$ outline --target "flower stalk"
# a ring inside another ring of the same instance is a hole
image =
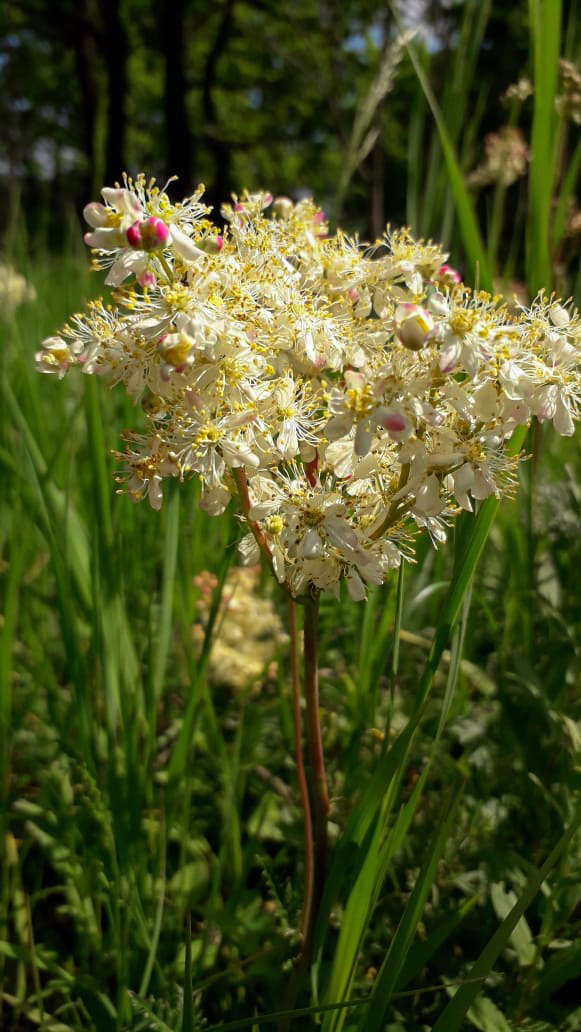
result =
[[[298,642],[296,612],[296,605],[293,599],[288,597],[288,610],[290,637],[293,718],[294,728],[294,748],[304,827],[304,859],[305,865],[303,910],[301,928],[302,946],[307,941],[313,907],[315,861],[314,856],[312,818],[306,774],[303,760],[300,680],[298,658]]]
[[[318,668],[318,621],[319,599],[318,594],[306,598],[304,604],[304,679],[306,706],[306,730],[310,772],[310,784],[312,800],[314,844],[314,898],[320,899],[324,883],[328,849],[328,814],[330,809],[323,750],[319,712]],[[305,951],[308,956],[311,946],[317,909],[312,908],[305,943]]]

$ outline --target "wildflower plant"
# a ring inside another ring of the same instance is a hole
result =
[[[581,405],[581,318],[572,305],[540,294],[530,306],[509,310],[503,299],[465,286],[438,244],[414,239],[407,230],[389,230],[370,247],[338,230],[331,234],[323,212],[311,201],[247,192],[221,208],[227,229],[221,233],[210,220],[201,187],[180,205],[171,203],[165,191],[141,176],[102,191],[103,203],[88,204],[84,213],[91,230],[84,237],[113,292],[113,305],[97,300],[43,344],[35,359],[39,371],[61,377],[74,365],[114,386],[121,383],[144,411],[149,432],[127,434],[120,479],[133,502],[145,499],[159,510],[166,480],[200,479],[202,509],[219,517],[233,500],[244,531],[239,547],[243,564],[252,565],[262,556],[289,599],[297,754],[307,852],[303,937],[308,954],[325,867],[328,800],[318,714],[317,655],[317,605],[322,592],[364,601],[370,585],[381,585],[404,560],[413,560],[415,538],[427,533],[436,547],[444,543],[456,517],[482,500],[514,491],[519,457],[507,446],[514,432],[534,419],[552,422],[557,433],[572,436]],[[304,604],[306,722],[311,771],[310,801],[302,767],[295,603]]]

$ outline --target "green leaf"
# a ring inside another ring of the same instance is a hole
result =
[[[463,788],[463,782],[458,782],[449,802],[446,815],[427,850],[425,859],[393,939],[390,945],[374,984],[369,1003],[361,1016],[357,1026],[358,1032],[381,1032],[384,1027],[388,1009],[404,963],[409,951],[430,890],[436,876],[438,865],[446,846]]]
[[[524,915],[516,925],[510,937],[510,942],[516,951],[521,966],[528,966],[534,962],[536,954],[532,933]],[[517,901],[517,897],[514,891],[505,889],[504,883],[493,883],[490,888],[491,899],[497,917],[502,920],[510,913]]]
[[[167,511],[164,550],[163,577],[159,633],[156,653],[154,659],[153,689],[155,700],[159,698],[162,693],[170,648],[174,592],[179,535],[180,493],[175,484],[170,486],[174,489],[169,491],[166,507]]]
[[[546,963],[544,970],[537,979],[536,992],[537,999],[541,999],[551,994],[568,982],[581,978],[581,939],[564,948],[556,950]]]
[[[496,1006],[488,997],[480,996],[474,1003],[468,1012],[467,1017],[471,1024],[483,1032],[512,1032],[511,1027],[505,1018]]]
[[[566,850],[581,825],[581,810],[571,823],[543,865],[530,876],[523,891],[512,909],[487,944],[469,973],[470,982],[462,986],[447,1005],[433,1027],[432,1032],[459,1032],[463,1021],[479,992],[481,983],[472,979],[485,979],[490,973],[497,959],[506,946],[515,927],[552,869]]]

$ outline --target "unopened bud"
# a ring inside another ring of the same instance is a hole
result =
[[[291,199],[285,196],[281,196],[274,199],[272,211],[275,218],[285,221],[289,219],[294,209],[294,205]]]
[[[158,343],[158,352],[166,365],[171,365],[176,371],[181,371],[187,362],[194,346],[194,341],[186,332],[183,332],[167,334],[161,337]]]
[[[215,236],[210,236],[199,242],[200,249],[206,254],[213,255],[220,253],[223,248],[224,242],[222,236],[219,235]]]
[[[398,306],[395,313],[395,332],[402,345],[411,351],[419,351],[425,346],[428,336],[434,328],[433,320],[429,312],[419,306],[409,303],[405,303]]]
[[[443,264],[438,270],[435,279],[448,285],[458,284],[461,282],[461,278],[458,272],[451,266],[447,264]]]
[[[145,271],[138,275],[137,278],[138,282],[142,287],[146,288],[155,286],[157,281],[154,273],[149,270],[145,270]]]
[[[147,218],[141,225],[141,236],[144,250],[153,251],[162,249],[168,240],[169,232],[168,227],[164,221],[154,216]]]
[[[168,240],[169,230],[165,222],[157,217],[153,216],[141,222],[136,220],[127,230],[126,236],[129,246],[135,249],[142,250],[150,252],[162,249]]]
[[[129,246],[136,249],[142,248],[140,226],[140,222],[136,221],[126,230],[126,236]]]

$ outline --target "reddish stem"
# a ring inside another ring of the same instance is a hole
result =
[[[267,562],[272,573],[276,576],[274,573],[272,554],[265,537],[259,524],[251,520],[248,516],[251,506],[246,475],[242,467],[232,468],[232,473],[237,487],[239,499],[249,527]]]
[[[301,933],[304,944],[310,927],[313,902],[314,878],[314,858],[312,820],[302,749],[302,729],[300,699],[300,685],[298,661],[298,645],[295,601],[289,597],[288,604],[288,611],[291,642],[291,666],[293,697],[294,740],[295,758],[304,822],[305,877],[304,882],[304,896]]]
[[[304,604],[304,674],[306,705],[306,722],[307,740],[310,768],[310,780],[313,806],[314,850],[314,899],[320,899],[324,883],[328,847],[327,818],[329,810],[329,800],[326,777],[319,714],[318,669],[318,643],[317,636],[319,595],[314,598],[306,598]],[[310,951],[317,909],[313,908],[310,926],[308,930],[306,950],[307,958]]]

